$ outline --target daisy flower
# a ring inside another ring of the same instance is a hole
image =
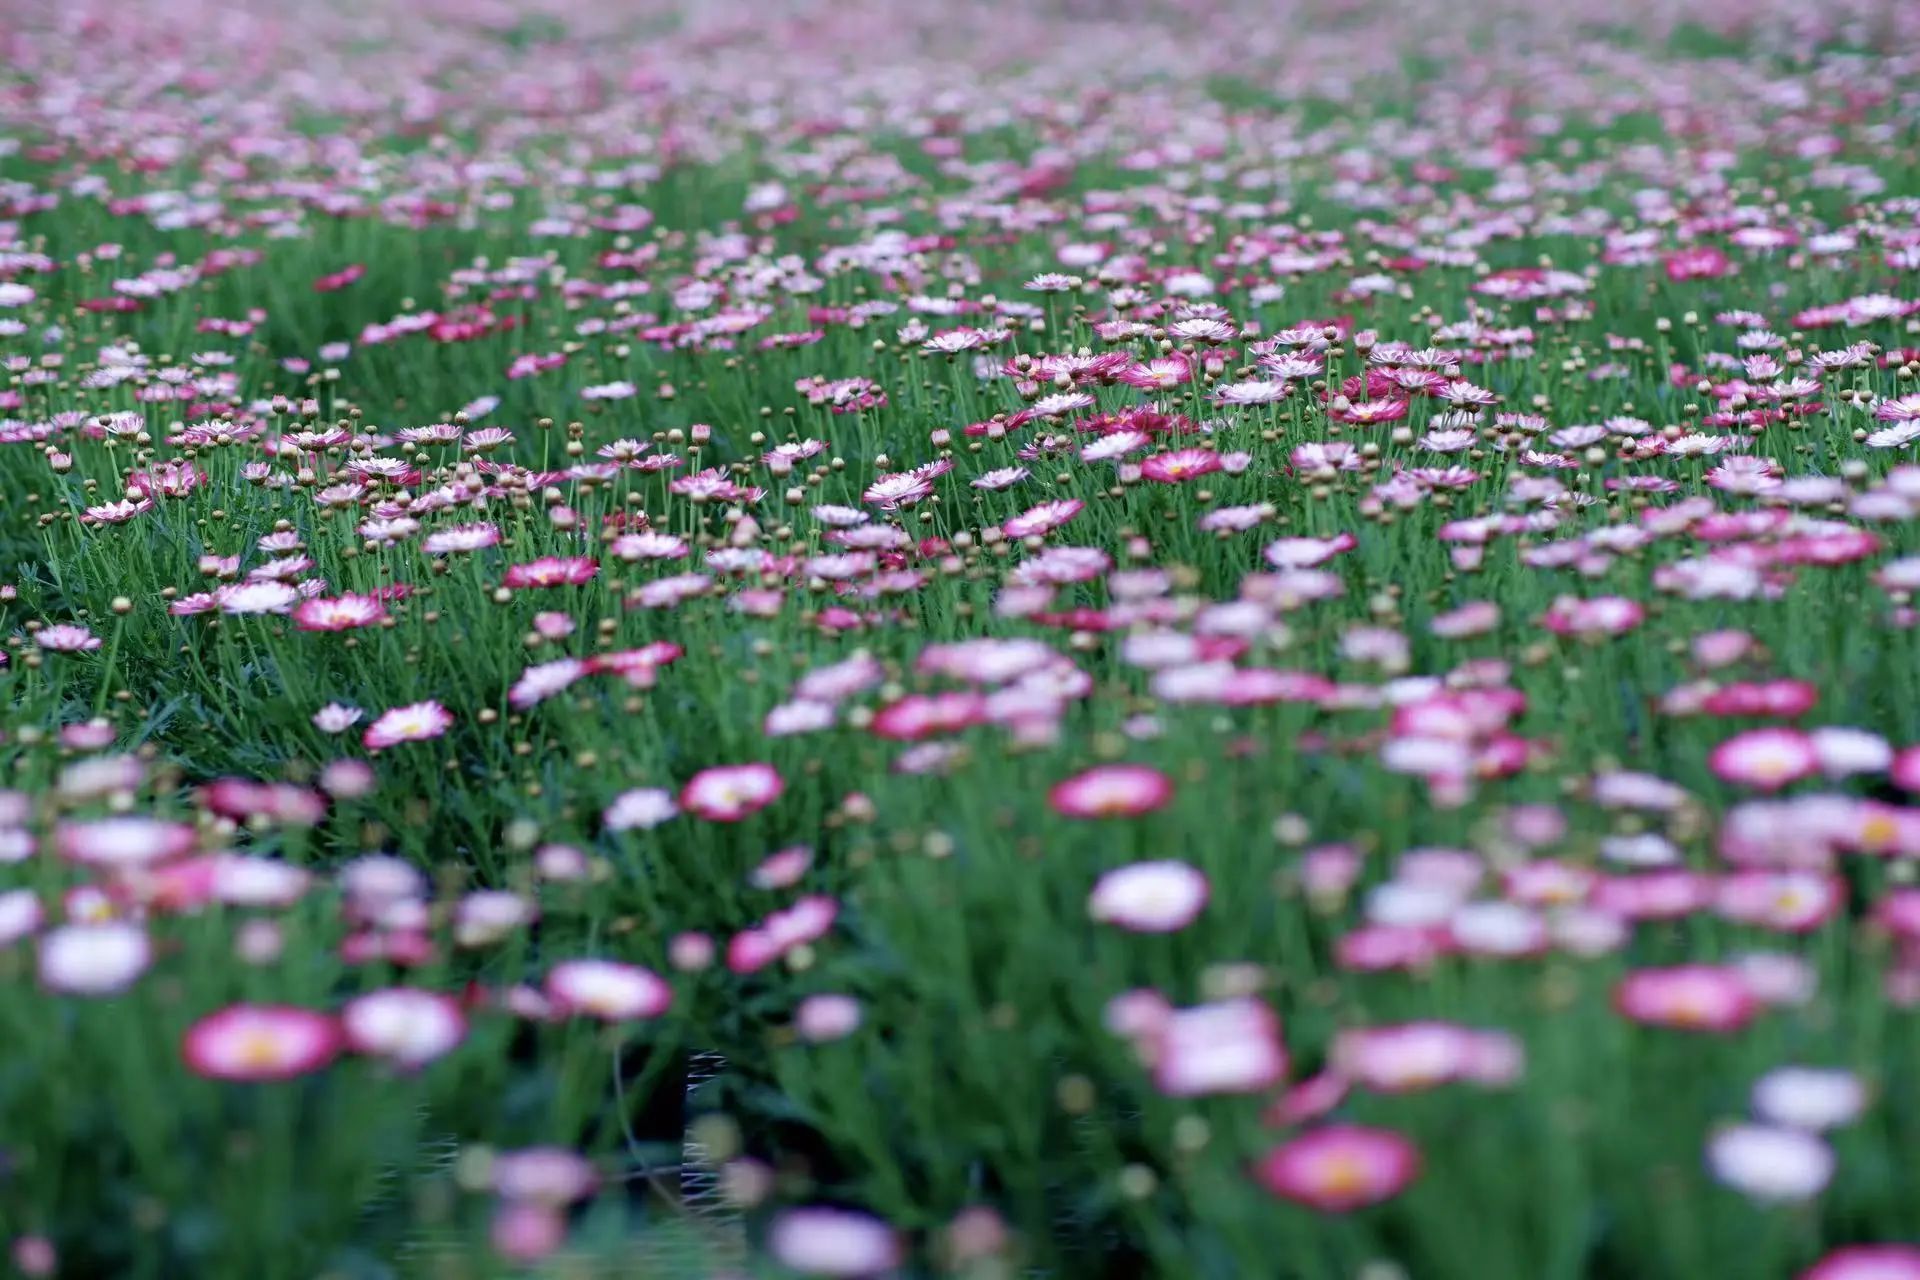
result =
[[[1831,1179],[1835,1162],[1831,1148],[1822,1139],[1797,1129],[1754,1124],[1739,1124],[1722,1129],[1708,1140],[1706,1155],[1707,1166],[1717,1180],[1759,1202],[1789,1203],[1807,1200],[1819,1194]]]
[[[191,1072],[210,1079],[243,1082],[283,1081],[322,1069],[336,1058],[342,1046],[342,1035],[336,1020],[312,1009],[277,1005],[236,1004],[201,1018],[189,1027],[182,1042],[182,1057]]]
[[[453,723],[453,716],[436,700],[428,700],[390,709],[379,716],[362,734],[363,745],[369,750],[378,751],[406,742],[429,740],[443,736]]]
[[[336,631],[375,625],[389,616],[383,602],[376,598],[354,594],[348,594],[335,598],[321,598],[304,601],[295,607],[292,614],[297,628],[306,631]]]
[[[84,626],[73,624],[56,624],[42,628],[32,636],[37,647],[45,651],[62,652],[82,652],[98,650],[103,642]]]
[[[504,580],[505,586],[515,589],[530,588],[546,588],[567,585],[577,585],[590,581],[598,572],[598,562],[591,557],[579,556],[547,556],[532,561],[508,566]]]
[[[457,1001],[444,994],[411,988],[397,987],[371,992],[351,1000],[341,1011],[340,1024],[346,1047],[357,1053],[384,1058],[405,1069],[417,1068],[455,1049],[466,1036],[466,1020]]]
[[[138,816],[124,816],[86,821],[59,822],[54,831],[54,848],[62,858],[85,865],[118,869],[145,867],[185,855],[197,846],[198,835],[189,824]]]
[[[854,1211],[825,1207],[811,1207],[785,1211],[772,1223],[767,1246],[778,1263],[802,1274],[829,1277],[872,1277],[895,1269],[904,1259],[904,1249],[896,1233],[882,1221]]]
[[[330,703],[312,716],[312,724],[323,733],[336,734],[344,732],[361,719],[365,714],[361,709],[338,703]]]
[[[577,959],[556,964],[548,973],[545,985],[546,994],[561,1012],[583,1015],[610,1022],[645,1019],[661,1016],[672,1003],[672,988],[656,974],[638,966],[600,959]]]
[[[1381,1203],[1397,1195],[1418,1176],[1421,1162],[1417,1148],[1404,1137],[1387,1130],[1345,1124],[1329,1125],[1308,1131],[1265,1156],[1256,1165],[1255,1178],[1273,1194],[1323,1212],[1344,1213]]]
[[[679,797],[679,807],[710,821],[736,822],[758,812],[778,799],[786,787],[784,781],[771,765],[756,763],[712,767],[699,772],[684,785]]]
[[[650,829],[676,816],[679,810],[671,793],[659,788],[638,788],[621,793],[603,812],[603,822],[607,829],[615,832],[637,829]]]
[[[41,985],[50,991],[63,994],[96,997],[116,994],[127,989],[148,967],[153,951],[145,929],[135,924],[112,921],[72,924],[53,930],[39,938],[38,963]]]
[[[1189,925],[1206,905],[1210,891],[1206,877],[1187,863],[1174,860],[1135,863],[1103,874],[1095,884],[1087,904],[1090,917],[1135,932],[1174,932]]]
[[[1049,791],[1048,802],[1057,813],[1074,818],[1118,817],[1139,816],[1165,807],[1173,797],[1173,783],[1166,775],[1150,766],[1130,764],[1112,764],[1093,767],[1058,783]]]
[[[1731,969],[1697,964],[1633,971],[1615,989],[1615,1006],[1624,1016],[1641,1023],[1695,1031],[1732,1032],[1746,1025],[1758,1012],[1759,1002],[1746,978]]]
[[[1768,1122],[1810,1132],[1820,1132],[1850,1123],[1864,1111],[1867,1091],[1859,1077],[1844,1069],[1788,1066],[1776,1068],[1756,1081],[1751,1095],[1755,1113]]]

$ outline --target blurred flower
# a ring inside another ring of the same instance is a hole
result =
[[[1331,1125],[1308,1131],[1264,1156],[1255,1167],[1256,1178],[1272,1193],[1323,1212],[1343,1213],[1377,1204],[1394,1197],[1416,1178],[1420,1167],[1419,1153],[1410,1141],[1390,1131],[1350,1125]]]

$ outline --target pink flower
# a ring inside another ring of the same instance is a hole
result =
[[[259,580],[233,584],[218,588],[213,595],[222,612],[240,616],[288,612],[301,598],[301,590],[287,583],[269,580]]]
[[[1844,1247],[1829,1254],[1802,1273],[1798,1280],[1920,1280],[1920,1248],[1902,1244],[1874,1244]]]
[[[558,1146],[543,1146],[498,1153],[493,1160],[490,1172],[493,1192],[510,1201],[541,1204],[559,1208],[587,1197],[595,1191],[599,1180],[591,1163],[577,1152]]]
[[[813,850],[805,845],[795,845],[770,854],[749,874],[749,883],[759,889],[775,889],[791,887],[799,882],[813,863]]]
[[[1818,700],[1818,689],[1809,681],[1780,679],[1762,683],[1736,682],[1721,687],[1706,695],[1700,708],[1710,715],[1736,717],[1795,717],[1811,709]]]
[[[674,817],[679,811],[671,794],[662,788],[635,788],[619,794],[603,813],[603,823],[610,832],[637,829],[651,829]]]
[[[1398,1194],[1418,1176],[1421,1162],[1418,1150],[1409,1140],[1392,1131],[1339,1124],[1314,1129],[1282,1145],[1257,1163],[1254,1173],[1259,1182],[1275,1195],[1323,1212],[1344,1213],[1381,1203]]]
[[[373,597],[348,594],[337,598],[323,598],[304,601],[294,608],[292,616],[298,629],[306,631],[335,631],[375,625],[389,616],[383,602]]]
[[[1002,528],[1007,536],[1017,538],[1044,534],[1066,523],[1085,506],[1080,499],[1043,502],[1008,520]]]
[[[1141,463],[1141,475],[1146,479],[1163,483],[1179,483],[1222,470],[1221,456],[1213,450],[1200,448],[1188,448],[1150,456]]]
[[[802,1039],[816,1044],[841,1039],[853,1033],[862,1024],[863,1012],[859,1001],[851,996],[840,994],[820,994],[805,997],[794,1010],[794,1030]]]
[[[1645,1024],[1695,1031],[1730,1032],[1742,1028],[1759,1012],[1759,1002],[1747,980],[1731,969],[1705,965],[1685,965],[1667,968],[1643,969],[1631,973],[1615,987],[1615,1007],[1626,1017]]]
[[[60,1256],[52,1241],[41,1235],[21,1235],[13,1240],[9,1251],[12,1262],[23,1276],[35,1278],[56,1276]]]
[[[1472,1033],[1464,1028],[1442,1022],[1417,1022],[1355,1029],[1339,1032],[1330,1053],[1330,1069],[1364,1088],[1383,1093],[1416,1092],[1448,1083],[1460,1077],[1467,1061]]]
[[[1690,650],[1695,661],[1705,668],[1714,669],[1732,664],[1747,656],[1754,647],[1753,637],[1747,632],[1736,630],[1720,630],[1700,634],[1692,640]]]
[[[672,989],[666,981],[653,972],[637,966],[600,959],[578,959],[559,963],[547,974],[546,993],[558,1009],[611,1022],[652,1018],[663,1014],[672,1003]]]
[[[98,650],[103,642],[84,626],[73,624],[56,624],[43,628],[32,636],[36,646],[44,651],[73,652]]]
[[[956,732],[982,722],[986,714],[986,701],[980,694],[970,691],[950,691],[931,695],[912,694],[881,707],[873,716],[868,729],[876,736],[894,741],[917,741],[937,734]]]
[[[817,940],[831,928],[838,914],[838,903],[823,895],[808,895],[797,900],[790,906],[770,914],[758,925],[741,931],[728,941],[726,956],[728,967],[737,973],[752,973],[769,965],[800,946]]]
[[[466,1036],[466,1020],[455,998],[439,993],[402,986],[363,994],[348,1003],[341,1012],[341,1024],[347,1046],[355,1052],[385,1058],[403,1068],[417,1068],[455,1049]]]
[[[451,715],[438,701],[428,700],[388,710],[379,716],[363,733],[363,745],[370,750],[377,751],[405,742],[435,739],[443,735],[454,721]]]
[[[1376,972],[1419,968],[1431,963],[1442,954],[1444,938],[1437,930],[1413,925],[1378,924],[1359,927],[1341,936],[1335,946],[1335,960],[1341,968],[1356,972]]]
[[[590,557],[567,557],[547,556],[533,561],[509,566],[503,579],[508,588],[539,588],[582,584],[591,580],[598,573],[598,563]]]
[[[358,708],[331,702],[313,715],[312,722],[317,729],[324,733],[335,734],[343,732],[361,719],[365,713]]]
[[[40,983],[49,991],[78,996],[108,996],[126,990],[145,972],[151,960],[152,948],[145,930],[138,925],[106,920],[100,923],[70,924],[54,930],[40,937],[38,954]]]
[[[1911,746],[1903,749],[1896,754],[1889,769],[1889,779],[1896,787],[1909,792],[1920,792],[1920,746]]]
[[[497,1207],[490,1225],[489,1243],[501,1257],[517,1263],[533,1263],[549,1256],[564,1244],[567,1231],[566,1214],[552,1206],[535,1202],[508,1200]]]
[[[63,858],[90,866],[123,869],[146,866],[182,856],[193,849],[198,841],[194,828],[186,824],[136,816],[129,816],[86,821],[62,822],[55,827],[54,847]]]
[[[1137,932],[1172,932],[1184,928],[1194,920],[1207,903],[1210,888],[1204,874],[1184,862],[1167,860],[1136,863],[1103,874],[1094,886],[1087,906],[1092,919]]]
[[[497,544],[502,539],[498,528],[490,523],[481,522],[472,524],[450,527],[428,535],[421,547],[428,555],[439,555],[477,551]]]
[[[1789,932],[1812,931],[1841,910],[1846,902],[1845,881],[1836,875],[1807,870],[1773,870],[1756,868],[1733,873],[1718,885],[1718,910],[1728,919]]]
[[[1169,803],[1173,794],[1173,784],[1165,774],[1149,766],[1133,764],[1097,765],[1058,783],[1049,791],[1048,802],[1057,813],[1073,818],[1134,817],[1159,810]]]
[[[1156,1086],[1167,1096],[1183,1097],[1227,1093],[1255,1093],[1274,1086],[1284,1078],[1289,1061],[1281,1040],[1279,1020],[1266,1005],[1244,997],[1169,1012],[1146,1043],[1153,1059]]]
[[[1715,1179],[1761,1203],[1791,1203],[1809,1200],[1825,1188],[1831,1177],[1835,1162],[1832,1150],[1821,1138],[1795,1129],[1759,1124],[1735,1124],[1714,1133],[1707,1144],[1706,1162]]]
[[[30,935],[41,926],[45,919],[45,909],[37,894],[32,889],[14,889],[0,892],[0,948],[6,947]]]
[[[680,806],[695,815],[715,822],[737,822],[760,811],[778,799],[785,787],[784,780],[772,766],[763,762],[739,765],[710,767],[698,773],[686,783],[679,797]]]
[[[1330,1072],[1323,1072],[1290,1088],[1263,1113],[1263,1122],[1276,1127],[1290,1127],[1312,1121],[1330,1113],[1346,1099],[1352,1090],[1348,1079]]]
[[[1645,619],[1645,608],[1637,602],[1616,596],[1603,596],[1587,600],[1561,595],[1541,618],[1541,624],[1548,630],[1557,634],[1591,638],[1620,636],[1634,629]]]
[[[1689,247],[1671,252],[1662,261],[1668,280],[1676,282],[1723,276],[1731,272],[1732,263],[1725,253],[1714,245]]]
[[[236,1004],[201,1018],[186,1031],[181,1051],[187,1066],[198,1075],[212,1079],[249,1082],[286,1080],[323,1068],[336,1057],[343,1043],[339,1027],[333,1018],[313,1010],[291,1006]]]
[[[782,1265],[810,1276],[859,1277],[876,1275],[899,1266],[903,1257],[902,1245],[893,1230],[880,1220],[855,1212],[827,1207],[811,1207],[786,1211],[773,1224],[769,1238],[769,1250]]]
[[[1301,536],[1283,537],[1267,546],[1263,554],[1270,565],[1282,569],[1300,569],[1317,567],[1358,545],[1357,538],[1351,533],[1342,533],[1331,538],[1317,538]]]
[[[1800,731],[1786,728],[1761,728],[1740,733],[1718,745],[1710,754],[1709,766],[1716,775],[1726,781],[1767,791],[1773,791],[1817,772],[1820,765],[1819,756],[1810,738]]]
[[[514,708],[524,710],[557,695],[591,672],[592,668],[586,660],[572,657],[563,657],[525,668],[509,691],[509,702]]]

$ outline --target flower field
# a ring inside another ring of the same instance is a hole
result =
[[[6,3],[0,7],[0,1266],[30,1276],[247,1279],[899,1276],[1336,1280],[1920,1280],[1920,9],[1910,0],[1631,0],[1616,9],[1368,0],[1135,0],[1103,5],[390,0]]]

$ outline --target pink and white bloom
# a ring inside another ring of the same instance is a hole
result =
[[[379,716],[363,733],[362,743],[368,750],[379,751],[402,743],[435,739],[444,735],[453,723],[453,716],[437,700],[424,701],[390,709]]]
[[[347,1047],[358,1053],[384,1058],[403,1068],[417,1068],[452,1051],[465,1039],[467,1024],[458,1002],[450,995],[412,988],[397,987],[371,992],[351,1000],[342,1010],[340,1020]]]
[[[112,869],[126,869],[147,866],[183,856],[195,848],[199,837],[189,824],[139,816],[126,816],[84,821],[61,822],[54,829],[54,848],[63,858],[90,866]]]
[[[295,607],[292,614],[297,628],[304,631],[337,631],[377,625],[389,616],[383,601],[369,596],[349,594],[334,598],[319,598],[304,601]]]
[[[1418,1150],[1409,1140],[1392,1131],[1338,1123],[1310,1130],[1266,1155],[1255,1167],[1255,1178],[1273,1194],[1323,1212],[1344,1213],[1379,1204],[1402,1192],[1418,1175],[1421,1164]]]
[[[1621,1013],[1637,1022],[1692,1031],[1731,1032],[1745,1026],[1757,1013],[1761,1004],[1746,977],[1731,969],[1698,964],[1665,968],[1643,969],[1628,974],[1615,989],[1615,1004]]]
[[[773,1223],[767,1243],[771,1254],[784,1266],[807,1275],[829,1277],[872,1277],[901,1265],[905,1253],[897,1234],[881,1220],[860,1213],[829,1207],[810,1207],[786,1211]]]
[[[863,1011],[859,1000],[851,996],[831,993],[811,995],[805,998],[796,1007],[794,1015],[794,1030],[800,1038],[811,1043],[822,1043],[844,1038],[859,1028],[863,1019]]]
[[[152,958],[152,946],[144,927],[114,920],[94,923],[68,924],[41,936],[38,951],[39,977],[43,987],[57,993],[82,996],[108,996],[126,990],[147,970]]]
[[[1285,1077],[1289,1059],[1282,1043],[1278,1018],[1266,1005],[1252,999],[1238,998],[1172,1011],[1164,1019],[1146,1045],[1154,1064],[1155,1085],[1166,1095],[1177,1097],[1260,1092],[1277,1084]]]
[[[1087,904],[1091,919],[1136,932],[1174,932],[1189,925],[1206,905],[1210,891],[1206,876],[1195,868],[1177,859],[1137,863],[1107,872],[1096,882]]]
[[[1774,1069],[1754,1083],[1751,1102],[1756,1115],[1768,1122],[1810,1132],[1821,1132],[1850,1123],[1862,1113],[1866,1104],[1866,1088],[1858,1076],[1843,1069],[1788,1066]]]
[[[649,830],[676,816],[679,810],[671,793],[661,788],[636,788],[620,793],[603,813],[603,823],[609,831],[620,831],[638,829]]]
[[[505,1200],[561,1208],[592,1195],[600,1182],[592,1164],[582,1155],[565,1147],[541,1146],[498,1153],[493,1159],[489,1172],[492,1190]]]
[[[336,703],[330,703],[312,715],[312,724],[323,733],[336,734],[344,732],[364,717],[364,712],[359,708]]]
[[[1049,804],[1057,813],[1073,818],[1126,817],[1139,816],[1166,807],[1173,795],[1173,782],[1165,774],[1150,766],[1131,764],[1111,764],[1095,766],[1058,783],[1049,791]]]
[[[1745,731],[1719,744],[1709,756],[1709,766],[1722,780],[1766,791],[1773,791],[1813,774],[1821,768],[1820,756],[1808,734],[1788,728],[1770,727]]]
[[[1920,1280],[1920,1247],[1901,1244],[1871,1244],[1844,1247],[1831,1253],[1800,1274],[1799,1280]]]
[[[1889,767],[1889,778],[1894,785],[1907,792],[1920,792],[1920,746],[1909,746],[1899,751],[1894,757]]]
[[[1831,1148],[1822,1139],[1798,1129],[1754,1124],[1740,1124],[1724,1128],[1710,1137],[1705,1157],[1715,1179],[1761,1202],[1784,1203],[1804,1201],[1818,1195],[1831,1179],[1835,1162]]]
[[[638,966],[608,960],[587,958],[562,962],[549,971],[544,988],[558,1010],[611,1022],[627,1021],[659,1017],[672,1004],[672,987],[659,975]]]
[[[45,908],[38,895],[32,889],[14,889],[0,893],[0,949],[9,946],[31,935],[40,928],[45,919]]]
[[[43,651],[58,652],[84,652],[98,650],[103,642],[86,627],[78,624],[55,624],[41,629],[33,635],[34,644]]]
[[[680,793],[679,806],[685,810],[709,821],[724,822],[740,821],[765,808],[779,798],[786,786],[781,776],[771,765],[761,763],[705,768],[687,782]]]
[[[236,1004],[201,1018],[186,1031],[181,1052],[188,1068],[200,1076],[219,1080],[252,1082],[283,1081],[324,1068],[338,1055],[343,1041],[337,1020],[317,1011],[293,1006]]]

